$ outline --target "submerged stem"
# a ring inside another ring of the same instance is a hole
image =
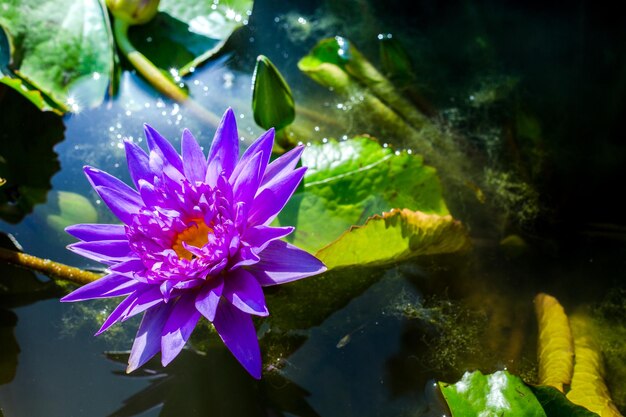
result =
[[[101,274],[94,273],[46,259],[39,258],[35,256],[3,248],[0,248],[0,260],[16,266],[22,267],[30,270],[42,273],[52,278],[60,279],[72,282],[80,285],[84,285],[94,281],[102,277]]]
[[[114,36],[117,44],[120,50],[136,70],[154,87],[163,94],[188,108],[196,115],[212,126],[217,127],[220,121],[219,117],[202,106],[190,97],[171,80],[143,54],[135,49],[128,37],[129,24],[120,19],[115,18],[113,24]]]

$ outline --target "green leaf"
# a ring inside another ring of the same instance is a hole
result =
[[[483,375],[479,370],[471,373],[467,372],[457,384],[448,384],[439,382],[439,386],[448,405],[454,417],[498,416],[517,417],[546,417],[546,414],[538,400],[520,378],[510,374],[506,371],[498,371],[490,375]]]
[[[304,190],[295,194],[279,216],[280,225],[296,225],[296,231],[291,238],[293,243],[309,251],[314,252],[336,239],[353,225],[362,225],[370,216],[397,208],[407,208],[429,214],[448,215],[448,210],[442,195],[442,190],[435,169],[424,165],[421,156],[403,152],[394,153],[391,149],[380,146],[376,141],[366,137],[358,137],[347,141],[330,140],[327,144],[312,145],[306,148],[302,157],[302,164],[308,167],[304,180]]]
[[[0,218],[11,223],[16,223],[22,220],[24,216],[32,211],[34,206],[46,201],[47,194],[51,187],[50,179],[60,168],[57,156],[53,149],[54,145],[64,138],[64,127],[61,117],[49,112],[41,112],[30,102],[13,90],[0,83],[0,106],[3,110],[0,114],[0,126],[4,126],[0,133],[0,178],[6,179],[6,184],[0,187]]]
[[[388,263],[397,262],[416,256],[439,254],[459,251],[469,247],[469,237],[466,230],[460,222],[454,220],[450,215],[442,216],[435,214],[426,214],[406,209],[402,210],[394,209],[392,211],[371,217],[365,225],[353,227],[336,240],[319,251],[316,256],[330,268],[343,267],[357,265],[383,265]]]
[[[538,386],[528,385],[528,386],[541,404],[547,416],[548,417],[598,417],[598,415],[581,406],[575,404],[568,400],[564,394],[552,386]]]
[[[55,191],[50,194],[50,199],[53,203],[54,210],[48,210],[45,214],[48,226],[60,233],[64,234],[64,229],[69,226],[74,224],[89,223],[96,223],[98,218],[96,209],[86,197],[72,192],[64,191]]]
[[[65,111],[70,110],[75,111],[84,106],[98,105],[104,97],[113,68],[112,40],[101,3],[97,0],[88,0],[77,2],[70,0],[0,0],[0,24],[6,32],[11,46],[11,60],[3,72],[7,77],[6,68],[10,70],[8,75],[23,80],[22,84],[9,84],[19,92],[23,84],[38,90],[52,101],[55,108]]]
[[[257,59],[253,77],[253,90],[252,105],[255,122],[261,127],[267,130],[273,127],[278,130],[292,123],[295,117],[295,106],[291,91],[288,85],[280,73],[273,64],[267,57],[260,55]]]
[[[150,22],[144,25],[132,26],[129,32],[129,36],[134,46],[159,67],[167,70],[174,69],[182,76],[194,71],[196,67],[200,65],[219,51],[234,31],[247,23],[253,7],[253,0],[223,0],[218,2],[187,0],[161,0],[157,16]]]

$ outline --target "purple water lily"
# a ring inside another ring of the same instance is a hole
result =
[[[84,171],[95,190],[123,224],[83,224],[68,227],[66,231],[81,241],[68,247],[79,254],[108,265],[108,275],[78,289],[61,300],[70,301],[125,296],[96,334],[100,334],[116,323],[144,312],[131,352],[127,372],[135,370],[160,351],[163,365],[170,363],[183,348],[202,315],[210,321],[225,344],[250,374],[256,378],[261,376],[260,351],[251,315],[268,316],[262,287],[288,282],[324,272],[326,268],[317,258],[279,239],[294,231],[292,227],[273,227],[269,226],[291,196],[302,179],[306,168],[295,168],[303,149],[299,146],[268,164],[274,139],[273,129],[265,133],[248,148],[240,159],[236,121],[233,111],[228,109],[217,130],[207,158],[190,132],[186,130],[182,134],[181,155],[153,128],[145,126],[149,155],[133,142],[125,142],[128,166],[135,189],[109,174],[91,167],[85,167]]]

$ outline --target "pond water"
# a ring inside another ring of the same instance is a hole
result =
[[[363,275],[368,284],[353,293],[312,326],[293,329],[275,354],[272,325],[257,322],[267,369],[261,382],[253,380],[220,343],[201,341],[204,332],[166,369],[154,360],[130,376],[123,372],[138,320],[131,320],[94,339],[93,335],[111,303],[62,304],[58,300],[65,290],[46,284],[47,278],[0,264],[0,285],[10,289],[0,293],[0,415],[33,417],[110,416],[434,416],[443,413],[431,382],[458,380],[466,370],[508,370],[535,382],[537,329],[532,300],[540,291],[554,295],[570,313],[587,307],[602,329],[598,342],[605,348],[608,384],[621,411],[626,412],[625,368],[626,346],[618,336],[626,334],[626,229],[620,197],[626,172],[626,147],[622,123],[626,101],[625,28],[617,12],[581,0],[563,8],[530,2],[416,2],[407,9],[406,1],[356,1],[256,2],[249,23],[232,36],[222,53],[185,79],[192,97],[218,116],[230,105],[236,113],[244,146],[263,132],[252,119],[250,84],[257,54],[267,55],[290,83],[298,107],[299,139],[306,144],[367,133],[393,145],[393,135],[358,113],[358,98],[341,96],[315,83],[298,70],[297,63],[320,39],[340,35],[350,40],[377,66],[380,34],[391,34],[407,47],[417,76],[414,83],[442,125],[455,133],[454,152],[425,161],[440,171],[450,213],[468,227],[473,248],[465,253],[423,257],[386,267],[344,272]],[[123,137],[143,144],[142,125],[148,122],[178,146],[183,128],[189,127],[206,151],[216,129],[183,107],[159,96],[133,71],[122,72],[118,95],[96,108],[85,108],[60,120],[4,107],[20,100],[5,89],[0,96],[3,129],[23,146],[9,155],[23,169],[52,178],[47,200],[17,222],[0,221],[0,230],[11,234],[27,253],[95,271],[101,267],[64,249],[72,240],[55,221],[60,206],[76,208],[65,215],[80,222],[113,222],[114,218],[91,189],[81,170],[84,165],[96,166],[128,182]],[[484,179],[486,203],[464,196],[476,178]],[[420,154],[414,142],[395,139],[403,147]],[[53,145],[61,168],[57,171],[50,150]],[[299,299],[306,311],[320,307]],[[457,181],[458,171],[467,175],[467,183]],[[11,296],[10,288],[27,289]],[[36,134],[46,138],[35,144]]]

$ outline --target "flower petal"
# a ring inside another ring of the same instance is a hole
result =
[[[128,365],[126,372],[129,373],[135,370],[144,364],[160,350],[161,346],[161,337],[163,328],[173,307],[172,303],[166,304],[164,303],[149,310],[145,313],[139,328],[132,347]]]
[[[68,248],[74,252],[81,255],[94,260],[105,263],[110,264],[126,261],[136,257],[135,256],[129,245],[128,240],[101,240],[103,241],[79,242],[69,245]]]
[[[269,224],[277,215],[282,209],[292,195],[303,178],[306,168],[302,167],[286,175],[277,178],[267,185],[264,189],[260,190],[253,202],[249,212],[249,225],[254,225]]]
[[[268,165],[263,178],[261,188],[265,188],[264,185],[267,184],[276,178],[283,176],[293,171],[300,159],[301,155],[305,148],[303,144],[282,155],[276,159],[270,164]]]
[[[182,134],[181,151],[183,162],[184,173],[188,180],[193,184],[196,182],[201,182],[205,179],[207,167],[207,162],[200,146],[189,130],[185,129]]]
[[[234,202],[243,202],[247,204],[251,202],[255,195],[259,186],[262,174],[261,169],[261,165],[263,161],[263,152],[259,152],[243,167],[239,176],[235,178],[231,177],[231,182],[234,182],[233,186]]]
[[[210,279],[198,293],[195,302],[195,306],[198,311],[211,322],[213,322],[215,317],[216,312],[224,287],[224,280],[220,277],[215,277]]]
[[[126,231],[124,225],[116,224],[80,224],[67,227],[65,231],[69,234],[83,241],[117,240],[122,240],[126,239]]]
[[[136,144],[125,140],[124,143],[126,154],[127,164],[130,176],[137,189],[139,188],[139,180],[145,180],[152,183],[154,178],[154,172],[150,169],[149,158],[145,151]]]
[[[109,271],[113,272],[119,275],[125,276],[139,281],[144,281],[143,273],[146,271],[146,267],[141,259],[134,258],[132,259],[118,263],[109,267]]]
[[[144,127],[144,131],[147,141],[149,150],[155,152],[161,156],[165,165],[172,165],[177,170],[182,173],[183,171],[183,166],[181,158],[172,145],[152,127],[145,123]]]
[[[261,261],[249,267],[249,271],[256,277],[261,285],[266,286],[280,284],[322,273],[327,269],[323,263],[311,254],[283,241],[277,240],[272,242],[259,254]]]
[[[239,149],[238,134],[235,116],[233,111],[230,107],[225,113],[217,129],[209,151],[207,160],[208,164],[206,176],[206,182],[211,186],[215,186],[218,177],[223,173],[228,178],[232,173],[239,156]]]
[[[180,352],[191,335],[201,315],[195,308],[194,298],[193,293],[189,295],[181,296],[177,301],[164,326],[162,333],[161,345],[162,359],[162,365],[166,367]]]
[[[260,350],[255,329],[250,315],[243,312],[226,301],[222,301],[218,307],[214,322],[213,323],[220,337],[231,352],[250,374],[256,379],[260,379],[261,375],[261,361]]]
[[[269,315],[262,288],[255,277],[249,272],[241,268],[232,272],[225,281],[224,292],[224,297],[232,304],[243,312],[260,316],[265,316]]]
[[[101,327],[95,335],[97,336],[105,331],[111,326],[119,321],[124,321],[157,305],[162,304],[162,300],[158,286],[148,285],[144,285],[143,287],[137,290],[132,293],[118,305],[105,321]]]
[[[97,280],[84,285],[61,299],[62,302],[72,302],[92,299],[114,297],[130,294],[145,284],[139,282],[124,276],[113,274],[109,274]]]
[[[262,225],[257,225],[259,226],[250,227],[246,229],[242,237],[242,240],[249,244],[257,253],[263,250],[271,241],[279,239],[290,234],[295,228],[290,226],[284,227],[273,227]]]
[[[263,152],[263,158],[261,164],[262,176],[268,164],[271,154],[273,146],[275,134],[274,128],[272,128],[263,134],[248,147],[237,164],[232,174],[231,178],[237,178],[246,165],[248,165],[254,156],[259,152]]]
[[[132,221],[132,215],[138,213],[143,206],[143,202],[138,194],[132,195],[104,186],[99,186],[94,188],[110,209],[120,220],[126,224],[130,224]]]

